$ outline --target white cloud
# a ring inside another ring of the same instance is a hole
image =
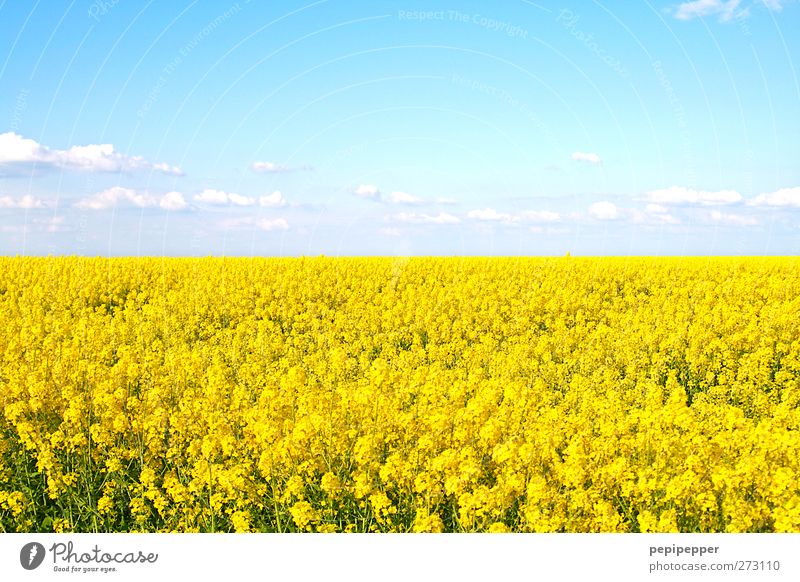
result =
[[[228,201],[227,193],[223,191],[212,189],[205,189],[199,194],[194,196],[194,201],[216,205],[225,205]]]
[[[54,216],[46,219],[41,219],[35,220],[36,224],[43,226],[45,231],[50,233],[59,232],[67,230],[64,226],[65,216]]]
[[[379,201],[381,199],[381,195],[380,191],[377,186],[368,184],[360,184],[353,192],[353,194],[361,198],[375,201]]]
[[[741,202],[743,198],[737,191],[733,190],[707,191],[698,191],[693,189],[675,186],[648,192],[646,196],[648,201],[654,204],[661,205],[692,205],[711,206],[735,204]]]
[[[391,193],[390,197],[390,201],[395,204],[399,204],[414,205],[422,204],[424,200],[418,197],[408,193],[400,191],[396,191]]]
[[[290,172],[310,170],[312,168],[308,166],[298,166],[294,167],[279,163],[264,161],[256,161],[251,164],[252,171],[259,173],[286,173]]]
[[[711,220],[713,221],[735,226],[750,226],[759,224],[758,220],[753,217],[744,216],[739,214],[725,213],[715,210],[710,213]]]
[[[224,191],[213,189],[205,189],[199,194],[194,196],[195,201],[207,204],[216,205],[223,205],[250,206],[255,204],[255,199],[251,197],[247,197],[236,193],[229,193]]]
[[[264,161],[258,161],[252,163],[251,168],[252,170],[259,173],[278,173],[291,171],[289,167],[285,165],[272,162]]]
[[[500,213],[492,208],[486,208],[484,209],[480,209],[469,211],[467,214],[468,217],[481,221],[494,222],[511,222],[515,221],[515,217],[506,213]]]
[[[401,232],[399,229],[392,227],[384,228],[379,229],[379,234],[386,236],[397,237],[401,236]]]
[[[573,161],[589,163],[593,165],[599,165],[602,161],[598,154],[594,153],[575,152],[570,156]]]
[[[533,233],[540,234],[545,234],[547,235],[558,236],[567,234],[571,231],[567,228],[561,227],[554,227],[548,226],[546,227],[536,225],[529,227],[529,231]]]
[[[520,214],[520,218],[523,220],[535,222],[556,222],[560,220],[560,216],[558,213],[550,211],[525,211]]]
[[[269,219],[265,218],[261,218],[254,221],[255,226],[262,230],[268,231],[281,230],[288,230],[289,226],[288,222],[283,218]]]
[[[169,175],[182,176],[184,175],[183,171],[177,166],[171,166],[165,163],[158,163],[151,165],[153,169]]]
[[[667,213],[668,214],[659,214],[655,215],[656,220],[663,223],[670,224],[680,224],[681,221],[676,217],[672,215]]]
[[[187,207],[187,203],[182,193],[174,191],[172,191],[165,194],[159,201],[159,205],[163,210],[173,211],[182,210]]]
[[[163,163],[152,164],[140,156],[127,156],[115,150],[113,144],[93,144],[82,146],[74,146],[66,150],[51,149],[31,139],[27,139],[13,132],[0,133],[0,167],[18,167],[32,166],[91,172],[125,172],[150,170],[170,175],[184,175],[180,168]]]
[[[247,197],[236,193],[228,193],[228,199],[231,204],[238,206],[250,206],[255,204],[255,199],[251,197]]]
[[[259,218],[247,217],[238,219],[226,220],[221,224],[226,228],[231,228],[254,227],[266,231],[284,231],[289,229],[289,223],[283,218]]]
[[[47,205],[45,202],[30,195],[25,195],[16,199],[6,196],[0,196],[0,208],[29,209],[45,208]]]
[[[613,220],[619,217],[619,211],[616,205],[607,201],[600,201],[592,204],[589,208],[589,214],[597,220]]]
[[[451,198],[447,197],[439,197],[437,198],[436,199],[436,203],[442,205],[454,205],[458,203],[456,199]]]
[[[287,203],[281,192],[277,190],[268,195],[261,196],[259,199],[259,205],[262,207],[272,208],[276,208],[285,207]]]
[[[559,221],[561,217],[557,212],[533,210],[524,211],[518,214],[501,213],[492,208],[487,208],[468,211],[467,217],[486,222],[501,222],[507,224],[515,224],[524,221],[542,223]]]
[[[107,209],[116,206],[118,202],[128,202],[135,206],[144,206],[144,200],[135,190],[119,187],[112,187],[76,202],[75,206],[82,209],[97,210]]]
[[[648,204],[644,211],[636,209],[631,209],[626,212],[632,222],[638,224],[680,224],[680,220],[676,217],[669,213],[669,208],[655,204]]]
[[[178,192],[170,192],[162,196],[158,196],[147,193],[138,192],[132,189],[120,187],[112,187],[78,201],[74,206],[81,209],[96,210],[108,209],[118,205],[142,208],[150,208],[159,207],[165,210],[183,210],[187,205],[182,194]]]
[[[660,204],[652,203],[648,203],[645,208],[646,212],[653,214],[663,214],[668,212],[668,208]]]
[[[747,9],[736,11],[742,0],[693,0],[680,4],[675,11],[674,15],[677,19],[685,21],[700,17],[711,16],[719,16],[721,21],[729,21],[735,16],[747,14]]]
[[[749,205],[754,206],[789,207],[796,207],[800,208],[800,187],[794,187],[792,188],[783,188],[771,193],[764,193],[760,194],[746,203]]]
[[[441,212],[436,216],[423,213],[400,213],[395,215],[395,219],[400,222],[418,224],[456,224],[460,223],[460,219],[455,216],[448,213]]]
[[[643,212],[636,210],[631,211],[633,220],[634,222],[641,223],[654,222],[670,224],[679,224],[680,220],[671,214],[668,207],[660,204],[652,203],[648,203],[645,207],[645,211]]]

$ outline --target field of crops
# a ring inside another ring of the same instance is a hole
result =
[[[444,531],[475,532],[800,531],[800,260],[793,258],[545,258],[319,258],[287,259],[162,259],[2,258],[0,268],[0,531]]]

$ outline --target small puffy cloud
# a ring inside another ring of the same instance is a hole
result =
[[[251,170],[257,173],[286,173],[290,172],[310,170],[310,166],[300,166],[294,167],[284,164],[267,161],[256,161],[251,164]]]
[[[544,223],[549,222],[556,222],[560,220],[560,216],[558,213],[550,211],[524,211],[519,216],[522,220],[534,222],[540,222]]]
[[[289,226],[288,222],[283,218],[267,219],[269,218],[259,218],[254,221],[254,225],[258,228],[265,231],[274,231],[279,230],[283,231],[288,230]]]
[[[153,169],[168,175],[181,176],[185,175],[181,169],[176,166],[171,166],[165,163],[158,163],[151,165]]]
[[[281,192],[277,190],[268,195],[261,196],[259,199],[259,204],[261,207],[272,208],[276,208],[285,207],[287,203]]]
[[[360,184],[353,192],[354,195],[361,198],[375,201],[379,201],[381,199],[381,195],[380,191],[377,186],[368,184]]]
[[[659,214],[655,215],[655,220],[662,223],[671,224],[680,224],[681,221],[676,217],[672,215],[667,213],[668,214]]]
[[[251,168],[254,171],[260,173],[279,173],[291,171],[289,167],[285,165],[272,162],[264,161],[257,161],[252,163]]]
[[[594,165],[599,165],[602,161],[598,154],[594,153],[574,152],[571,156],[572,161],[583,162],[588,163]]]
[[[255,204],[255,199],[251,197],[247,197],[236,193],[228,193],[228,199],[231,204],[238,206],[249,206]]]
[[[395,220],[406,223],[417,224],[456,224],[460,223],[460,219],[455,216],[448,213],[441,212],[437,215],[433,215],[422,213],[400,213],[395,215]]]
[[[480,221],[487,222],[499,222],[507,224],[515,224],[521,222],[530,222],[543,223],[560,221],[561,216],[557,213],[549,211],[530,210],[524,211],[518,214],[512,214],[499,212],[492,208],[487,208],[468,211],[467,217]]]
[[[389,200],[394,204],[417,205],[421,204],[425,201],[418,197],[408,193],[400,191],[396,191],[391,193]]]
[[[711,212],[710,217],[712,221],[734,226],[750,226],[759,224],[758,220],[753,217],[745,216],[739,214],[725,213],[715,210]]]
[[[500,213],[492,208],[487,208],[483,209],[478,209],[467,212],[468,217],[481,221],[492,222],[510,222],[514,221],[514,217],[507,213]]]
[[[644,213],[636,210],[632,211],[633,222],[646,223],[651,222],[671,224],[679,224],[680,220],[671,214],[668,207],[660,204],[652,203],[648,203],[645,207]]]
[[[128,172],[149,170],[171,175],[181,176],[183,173],[180,168],[163,163],[152,164],[140,156],[127,156],[115,150],[113,144],[93,144],[82,146],[74,146],[66,150],[51,149],[31,139],[27,139],[13,132],[0,133],[0,168],[33,167],[91,172]]]
[[[660,204],[652,203],[646,204],[645,210],[647,213],[654,214],[663,214],[669,211],[667,207]]]
[[[557,227],[549,226],[545,227],[537,225],[528,227],[529,232],[540,234],[544,234],[554,236],[559,236],[569,234],[570,230],[564,227]]]
[[[630,209],[627,213],[633,223],[642,224],[680,224],[680,220],[676,217],[669,213],[669,208],[655,204],[648,204],[643,211],[636,209]]]
[[[592,204],[589,208],[589,214],[594,218],[598,220],[613,220],[619,217],[619,210],[615,204],[607,201],[600,201]]]
[[[227,193],[223,191],[212,189],[205,189],[199,194],[194,196],[194,201],[216,205],[225,205],[228,201]]]
[[[52,216],[45,219],[37,219],[33,222],[45,231],[51,233],[60,232],[68,230],[64,224],[65,220],[65,216]]]
[[[187,203],[182,193],[176,191],[172,191],[165,194],[159,201],[159,205],[163,210],[173,211],[182,210],[187,207]]]
[[[458,203],[455,199],[447,197],[440,197],[436,198],[436,203],[440,205],[454,205]]]
[[[251,197],[247,197],[236,193],[231,193],[214,189],[205,189],[199,194],[194,196],[194,200],[201,203],[220,206],[223,205],[250,206],[255,204],[255,199]]]
[[[289,223],[283,218],[264,218],[247,217],[234,219],[223,221],[222,226],[232,229],[238,229],[246,227],[259,229],[265,231],[285,231],[289,229]]]
[[[782,207],[791,207],[800,208],[800,187],[794,187],[792,188],[783,188],[771,193],[764,193],[760,194],[751,200],[747,202],[748,205],[755,206]]]
[[[0,164],[7,165],[14,163],[18,163],[42,161],[46,158],[55,157],[46,147],[42,146],[34,140],[25,138],[13,132],[7,132],[0,135]]]
[[[741,194],[734,190],[706,191],[698,191],[693,189],[675,186],[671,187],[652,191],[647,193],[646,198],[650,203],[658,205],[695,205],[708,206],[727,205],[739,203],[743,200]]]
[[[75,204],[76,208],[91,210],[102,210],[120,206],[125,206],[141,208],[152,208],[159,207],[167,211],[184,209],[187,205],[182,194],[178,192],[170,192],[162,196],[158,196],[145,192],[139,192],[132,189],[120,187],[112,187],[80,200]]]
[[[19,198],[14,198],[7,196],[0,196],[0,208],[19,209],[35,209],[48,207],[45,202],[30,195],[25,195]]]
[[[742,0],[691,0],[693,1],[683,2],[675,9],[674,18],[685,21],[700,17],[713,16],[718,16],[721,21],[726,22],[739,15],[747,15],[748,9],[738,10]],[[764,4],[776,2],[774,0],[767,0]]]
[[[399,229],[392,227],[383,228],[379,229],[379,233],[384,236],[397,237],[401,236],[401,232]]]
[[[112,187],[78,201],[75,205],[78,208],[92,210],[101,210],[115,207],[119,203],[128,203],[134,206],[142,207],[149,205],[149,201],[143,195],[137,194],[136,190],[120,187]]]

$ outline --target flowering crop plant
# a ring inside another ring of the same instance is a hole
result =
[[[800,526],[800,260],[793,258],[173,258],[0,258],[0,532],[212,532],[799,532]]]

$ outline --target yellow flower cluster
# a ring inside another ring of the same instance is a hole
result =
[[[308,259],[2,258],[0,266],[0,531],[489,531],[493,532],[800,531],[800,264],[796,258],[557,258],[319,258]]]

